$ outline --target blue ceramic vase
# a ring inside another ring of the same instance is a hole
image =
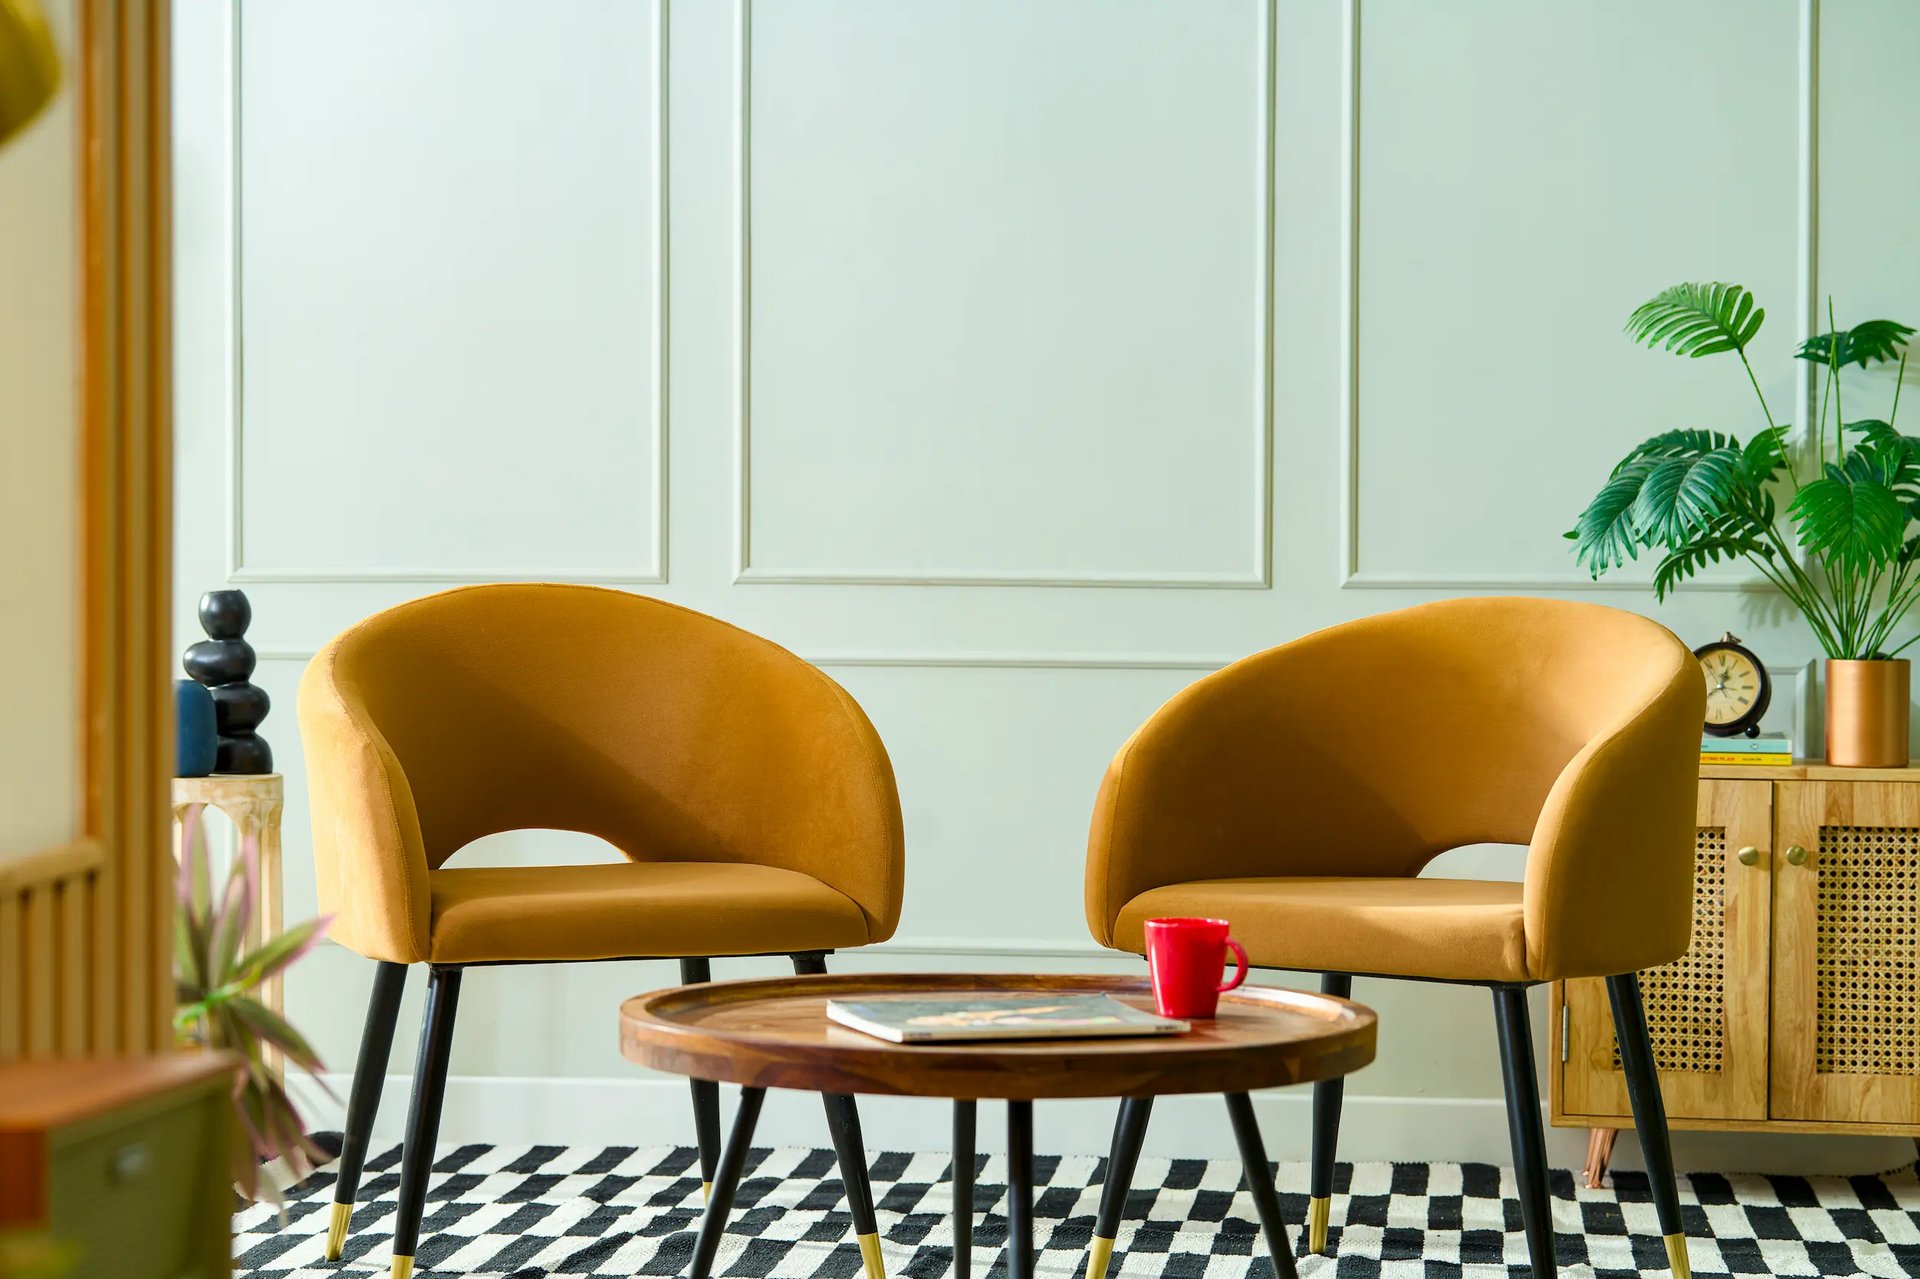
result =
[[[206,777],[215,769],[218,743],[214,698],[206,686],[191,679],[175,680],[176,752],[176,777]]]

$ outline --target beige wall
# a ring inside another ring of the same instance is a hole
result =
[[[54,104],[0,152],[0,857],[62,845],[78,835],[81,732],[81,686],[78,474],[79,460],[78,249],[75,91],[71,73]],[[72,7],[68,0],[45,5],[64,54],[71,49]]]

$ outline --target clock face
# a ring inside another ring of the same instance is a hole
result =
[[[1752,712],[1760,690],[1762,677],[1754,661],[1740,651],[1726,648],[1711,649],[1699,658],[1706,684],[1706,723],[1712,725],[1731,724]]]

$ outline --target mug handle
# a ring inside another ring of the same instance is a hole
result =
[[[1233,952],[1237,965],[1237,971],[1233,977],[1217,988],[1217,994],[1233,990],[1242,984],[1248,975],[1249,971],[1248,957],[1241,944],[1229,937],[1224,944]]]

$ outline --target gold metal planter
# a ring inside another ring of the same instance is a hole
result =
[[[1834,660],[1825,661],[1826,691],[1825,751],[1827,764],[1846,767],[1904,767],[1908,761],[1910,682],[1910,663],[1906,660]]]

